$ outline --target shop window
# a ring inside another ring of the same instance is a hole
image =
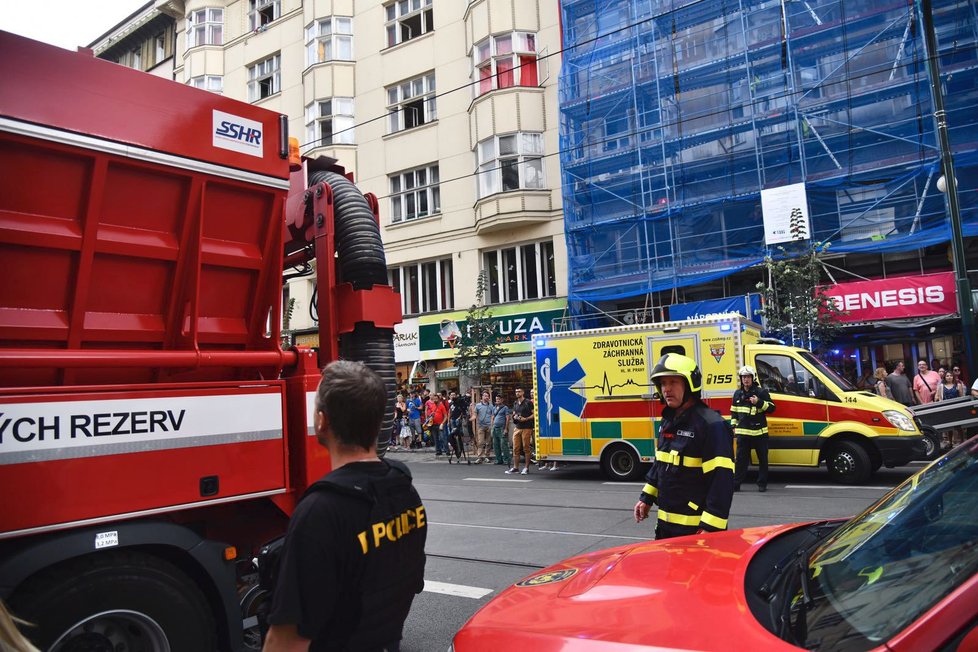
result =
[[[513,32],[487,38],[476,44],[473,50],[473,64],[475,75],[480,81],[475,90],[480,95],[495,89],[517,86],[538,86],[537,56],[536,49],[535,34],[524,32]]]
[[[389,282],[393,289],[400,294],[402,303],[402,313],[407,315],[449,310],[454,308],[452,261],[451,257],[437,260],[389,268],[388,272]]]
[[[385,6],[387,42],[388,47],[410,40],[434,30],[433,19],[432,0],[400,0]]]
[[[528,300],[556,296],[556,279],[554,270],[553,244],[550,240],[483,252],[483,269],[486,273],[489,283],[489,303],[495,303]]]

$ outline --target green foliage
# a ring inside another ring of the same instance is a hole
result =
[[[485,378],[494,365],[496,365],[505,353],[505,348],[498,343],[496,328],[491,310],[484,301],[488,283],[487,272],[483,271],[478,275],[476,291],[476,303],[469,308],[466,318],[466,326],[455,352],[454,358],[455,364],[462,374],[477,377],[480,384],[484,384]]]
[[[802,245],[804,249],[779,247],[776,254],[765,259],[768,279],[756,285],[764,300],[761,312],[764,317],[767,331],[790,344],[814,351],[824,350],[837,336],[841,329],[840,316],[845,315],[825,293],[824,284],[822,259],[829,245],[815,242]]]

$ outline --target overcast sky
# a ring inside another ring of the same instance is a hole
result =
[[[90,43],[148,2],[148,0],[17,0],[0,0],[0,30],[11,32],[72,50]]]

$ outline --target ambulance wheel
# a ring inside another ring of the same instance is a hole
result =
[[[826,465],[833,480],[841,484],[862,484],[868,480],[872,472],[870,456],[864,448],[858,444],[850,441],[840,441],[832,446],[826,457]]]
[[[941,436],[937,430],[931,426],[925,425],[920,428],[924,436],[924,459],[929,461],[938,458],[942,451],[942,447]]]
[[[609,479],[616,481],[634,481],[640,477],[643,470],[638,455],[630,446],[621,445],[611,447],[604,452],[601,460],[602,470]]]
[[[20,588],[10,601],[11,611],[22,619],[35,625],[23,629],[35,645],[48,652],[112,652],[120,649],[129,652],[211,652],[216,649],[215,626],[207,600],[186,574],[169,562],[144,554],[121,551],[91,555],[55,566],[37,575]]]

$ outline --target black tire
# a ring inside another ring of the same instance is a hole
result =
[[[942,452],[942,440],[941,436],[936,429],[930,426],[925,425],[921,428],[924,436],[924,440],[925,450],[923,459],[928,461],[933,460],[940,456]]]
[[[91,555],[55,566],[30,579],[15,593],[10,602],[11,612],[37,626],[23,629],[37,647],[48,652],[75,650],[109,651],[123,649],[129,652],[212,652],[216,649],[215,626],[210,606],[199,589],[179,568],[159,558],[135,552],[121,551]]]
[[[634,449],[626,445],[617,445],[608,448],[604,453],[601,460],[602,470],[608,478],[614,481],[634,481],[642,475],[643,469],[638,456]]]
[[[869,480],[872,471],[870,457],[866,450],[857,443],[849,441],[840,441],[832,446],[826,457],[826,466],[833,480],[841,484],[862,484]]]

